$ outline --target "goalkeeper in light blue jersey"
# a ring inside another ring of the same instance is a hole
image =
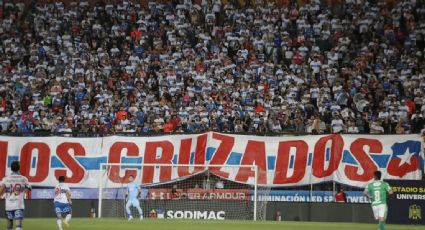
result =
[[[139,196],[142,191],[140,186],[138,183],[134,182],[134,176],[130,175],[129,180],[129,184],[127,185],[126,200],[127,200],[126,205],[126,211],[128,215],[128,220],[132,220],[134,218],[133,217],[130,210],[131,206],[135,207],[137,209],[140,216],[140,220],[144,219],[143,218],[143,212],[140,206],[139,200]]]

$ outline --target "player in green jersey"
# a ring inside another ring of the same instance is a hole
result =
[[[382,173],[379,171],[374,171],[374,181],[368,184],[364,191],[364,195],[370,199],[375,219],[379,220],[378,226],[378,230],[385,230],[385,222],[387,211],[387,193],[391,196],[393,192],[389,184],[381,180]]]

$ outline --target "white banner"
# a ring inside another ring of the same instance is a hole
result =
[[[353,186],[362,187],[372,179],[374,171],[381,170],[385,179],[398,179],[419,180],[422,176],[424,161],[420,135],[335,135],[262,137],[214,133],[213,132],[195,135],[173,135],[157,137],[135,137],[113,136],[101,138],[39,137],[12,137],[0,136],[0,179],[10,173],[9,165],[13,160],[21,161],[21,173],[27,177],[33,186],[56,186],[56,178],[61,175],[67,175],[66,181],[71,187],[96,188],[106,171],[98,169],[102,163],[162,164],[243,165],[258,165],[258,184],[268,186],[293,186],[313,184],[329,181],[334,181]],[[202,167],[146,167],[128,168],[111,167],[106,177],[108,187],[119,187],[128,182],[128,177],[133,174],[141,184],[163,183],[186,177],[206,169]],[[254,184],[254,171],[250,168],[210,167],[210,172],[226,179],[242,183]]]

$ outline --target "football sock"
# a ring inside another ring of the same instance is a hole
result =
[[[62,230],[62,219],[57,219],[57,224],[59,228],[59,230]]]
[[[384,223],[385,222],[379,222],[378,226],[379,228],[379,230],[385,230]]]
[[[67,222],[69,222],[71,219],[72,215],[71,214],[67,214],[65,220]]]
[[[137,207],[138,212],[140,216],[143,216],[143,212],[141,208],[139,207]]]

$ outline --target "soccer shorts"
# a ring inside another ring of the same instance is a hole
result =
[[[68,203],[66,203],[54,202],[54,207],[56,215],[57,214],[70,213],[72,212],[71,205]]]
[[[126,206],[140,207],[140,203],[138,199],[130,199],[132,200],[128,200]]]
[[[387,205],[385,204],[382,204],[373,206],[372,207],[373,212],[375,219],[379,220],[377,219],[381,218],[386,218],[387,212]]]
[[[24,209],[16,209],[18,210],[14,210],[6,211],[6,219],[11,220],[23,220],[24,216]]]

